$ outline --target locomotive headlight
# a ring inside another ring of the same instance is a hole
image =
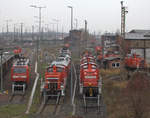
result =
[[[27,76],[16,76],[14,74],[13,78],[15,79],[16,78],[27,78]]]
[[[50,84],[50,82],[48,81],[45,83]]]
[[[13,76],[14,79],[19,77],[17,76]]]
[[[20,76],[20,78],[26,78],[28,76]]]
[[[96,76],[85,76],[85,79],[96,79]]]
[[[65,86],[61,85],[61,89],[64,89],[64,87]]]

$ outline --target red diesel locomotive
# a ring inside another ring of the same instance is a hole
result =
[[[20,47],[16,47],[13,52],[14,52],[15,57],[18,58],[19,58],[20,54],[22,53],[22,49]]]
[[[127,55],[125,58],[125,65],[127,69],[143,69],[147,67],[146,61],[141,57],[140,56],[136,54],[131,54],[133,55]]]
[[[71,60],[70,56],[65,52],[65,54],[61,53],[59,57],[58,56],[56,60],[52,62],[50,66],[46,68],[45,77],[44,81],[42,85],[42,94],[44,97],[44,103],[46,103],[46,100],[50,97],[55,97],[59,98],[61,96],[65,96],[65,92],[67,81],[68,75],[69,75]]]
[[[29,83],[29,76],[30,70],[29,63],[29,59],[23,58],[25,57],[20,57],[13,65],[11,69],[11,73],[12,89],[12,94],[16,94],[14,93],[21,94],[25,94],[25,90],[27,86]]]
[[[80,65],[80,94],[82,94],[88,97],[98,97],[96,96],[101,95],[101,78],[99,74],[99,69],[96,63],[95,64],[95,60],[94,57],[93,57],[89,55],[89,57],[86,53],[86,55],[82,57]]]

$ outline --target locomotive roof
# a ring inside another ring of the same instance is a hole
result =
[[[55,65],[57,69],[58,68],[65,68],[65,66],[63,65]],[[51,65],[46,68],[53,68],[54,65]]]
[[[19,58],[21,59],[17,59],[17,60],[14,64],[14,66],[24,66],[29,64],[29,59],[23,58]]]
[[[92,62],[87,62],[89,63],[84,63],[79,66],[89,65],[87,64],[89,64],[97,66],[97,64]]]
[[[60,61],[53,61],[51,64],[51,66],[56,65],[57,66],[61,65],[68,66],[68,62],[64,60]]]
[[[86,57],[85,55],[81,60],[88,59],[93,59],[94,61],[94,57],[90,56]]]

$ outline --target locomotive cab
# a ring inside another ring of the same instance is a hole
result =
[[[62,96],[66,95],[64,94],[66,83],[67,75],[67,71],[65,67],[63,66],[58,66],[54,65],[52,66],[51,66],[46,69],[45,76],[45,82],[44,89],[46,93],[46,95],[51,96],[57,96],[59,92],[60,93],[61,93]]]

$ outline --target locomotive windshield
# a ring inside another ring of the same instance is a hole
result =
[[[61,62],[59,61],[64,61],[64,58],[59,58],[55,61]]]
[[[26,73],[26,68],[14,68],[13,72],[16,73]]]
[[[94,65],[92,65],[92,69],[95,69],[98,68]]]
[[[49,68],[48,67],[47,72],[53,72],[53,68]]]
[[[63,72],[63,68],[57,67],[57,72]],[[48,67],[47,72],[53,72],[55,70],[53,68],[49,68]]]
[[[57,68],[57,72],[63,72],[63,68]]]

